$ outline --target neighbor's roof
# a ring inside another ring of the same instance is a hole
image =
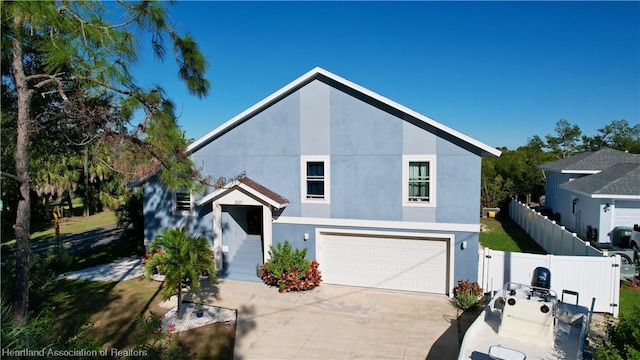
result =
[[[599,150],[581,153],[573,156],[538,166],[538,169],[564,173],[595,174],[614,165],[621,163],[640,163],[640,155],[630,153],[608,148],[604,148]]]
[[[561,188],[586,195],[593,198],[612,198],[635,199],[640,199],[640,163],[621,163],[612,166],[596,174],[585,176],[560,185]]]
[[[237,179],[229,183],[200,199],[197,203],[198,206],[214,201],[235,190],[239,189],[260,200],[278,209],[286,207],[289,203],[287,199],[256,182],[245,176]]]
[[[400,112],[402,116],[418,120],[450,135],[480,150],[480,154],[484,156],[491,155],[500,157],[501,151],[494,148],[453,129],[441,123],[421,114],[341,77],[319,67],[318,66],[300,77],[221,125],[193,143],[186,150],[193,153],[243,122],[301,88],[314,80],[320,80],[338,88],[350,90],[384,108],[390,108],[395,112]]]

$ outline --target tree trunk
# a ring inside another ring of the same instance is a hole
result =
[[[72,197],[71,199],[70,191],[65,191],[63,197],[64,195],[65,200],[68,204],[69,210],[68,217],[73,217],[74,215],[74,210],[72,202]]]
[[[177,302],[178,302],[177,309],[177,319],[180,320],[182,319],[182,293],[181,295],[182,289],[182,284],[181,277],[178,283]]]
[[[13,323],[18,324],[24,324],[27,318],[29,287],[29,267],[31,251],[30,246],[30,225],[31,213],[30,190],[30,177],[28,165],[29,135],[30,116],[29,111],[32,92],[28,87],[22,63],[22,45],[18,37],[19,31],[16,31],[12,41],[13,58],[12,63],[17,93],[17,136],[15,160],[16,164],[16,174],[19,184],[19,189],[15,229],[17,262],[16,267],[16,290],[13,313]],[[17,15],[14,19],[14,26],[19,29],[21,21]]]

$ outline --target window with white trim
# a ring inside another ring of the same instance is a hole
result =
[[[307,188],[307,199],[324,199],[325,194],[324,187],[325,180],[324,171],[324,162],[307,162],[307,172],[306,176]]]
[[[191,192],[187,190],[178,190],[173,193],[173,210],[174,214],[188,215],[192,214],[194,210],[194,206],[193,197]]]
[[[408,184],[409,188],[408,197],[408,201],[430,201],[429,176],[429,167],[430,163],[427,161],[413,161],[409,163],[409,175]]]
[[[302,202],[329,202],[330,179],[329,158],[328,156],[303,156],[301,159],[301,196]]]
[[[434,206],[436,198],[435,188],[436,158],[434,155],[430,156],[405,156],[403,158],[403,202],[405,206]]]

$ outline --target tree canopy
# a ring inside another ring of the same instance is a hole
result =
[[[159,173],[160,180],[170,189],[191,188],[205,182],[185,152],[187,142],[177,123],[173,104],[164,89],[157,87],[146,88],[138,84],[130,70],[140,57],[143,48],[139,39],[149,37],[151,49],[160,62],[171,52],[179,68],[177,75],[193,95],[206,97],[210,85],[205,76],[207,61],[190,34],[182,35],[169,23],[164,1],[125,2],[120,0],[106,5],[93,1],[26,1],[4,2],[1,8],[2,20],[2,125],[15,130],[11,137],[3,134],[2,175],[17,182],[15,195],[17,272],[16,298],[14,304],[14,321],[21,323],[25,321],[28,307],[28,268],[30,253],[29,239],[31,212],[31,190],[44,190],[47,184],[67,191],[75,179],[79,149],[90,150],[92,162],[120,174],[120,180],[125,181],[151,173]],[[30,152],[38,152],[41,161],[34,164]],[[12,155],[14,161],[6,161]]]
[[[535,202],[545,191],[545,175],[543,171],[536,168],[540,165],[577,154],[586,151],[595,151],[605,147],[633,153],[640,153],[640,124],[630,125],[627,120],[615,120],[599,129],[593,136],[585,135],[577,124],[571,124],[568,120],[561,119],[555,124],[555,134],[548,134],[543,137],[534,134],[529,140],[527,144],[514,150],[503,148],[501,158],[482,158],[481,203],[482,207],[494,207],[502,205],[513,197],[523,197],[530,196]]]

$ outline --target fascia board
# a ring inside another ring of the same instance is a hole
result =
[[[281,204],[268,197],[243,183],[238,181],[239,180],[235,180],[221,188],[211,193],[199,200],[196,204],[200,206],[225,196],[229,192],[236,190],[235,187],[237,187],[241,189],[245,192],[277,209],[281,209],[287,206],[288,203]]]

